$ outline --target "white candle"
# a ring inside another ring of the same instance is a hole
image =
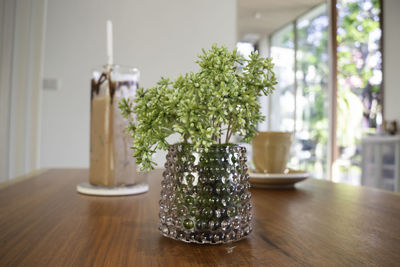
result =
[[[107,65],[110,67],[113,63],[113,37],[112,28],[112,24],[111,20],[107,20]]]

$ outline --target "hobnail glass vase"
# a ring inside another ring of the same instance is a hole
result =
[[[216,244],[221,243],[226,243],[239,240],[248,235],[252,230],[251,224],[252,218],[251,210],[252,206],[251,202],[250,185],[248,181],[246,149],[236,145],[228,144],[211,146],[207,151],[202,149],[194,150],[190,144],[182,143],[169,146],[165,168],[163,175],[159,215],[160,219],[159,229],[164,236],[187,242]]]

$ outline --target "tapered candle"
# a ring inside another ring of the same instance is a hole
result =
[[[112,24],[111,20],[107,20],[107,64],[109,68],[113,63],[113,37],[112,28]]]

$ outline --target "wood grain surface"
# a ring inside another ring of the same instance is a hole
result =
[[[54,169],[0,190],[0,266],[191,266],[195,265],[216,266],[400,266],[400,194],[310,179],[296,185],[297,189],[280,191],[252,189],[254,221],[254,231],[247,239],[226,245],[202,245],[188,244],[163,237],[157,230],[161,171],[155,171],[149,174],[150,192],[141,195],[124,197],[97,197],[81,195],[76,192],[77,183],[88,180],[88,169]]]

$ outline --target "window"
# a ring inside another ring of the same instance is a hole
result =
[[[328,152],[327,146],[329,129],[328,114],[329,107],[328,98],[328,74],[329,70],[328,59],[328,25],[327,4],[322,4],[298,19],[296,23],[296,121],[296,134],[297,144],[295,157],[297,160],[297,166],[313,173],[315,177],[321,178],[326,177],[327,156]]]
[[[338,0],[337,5],[337,40],[338,44],[337,53],[338,74],[337,79],[337,130],[336,139],[338,156],[334,165],[334,180],[354,184],[359,184],[361,175],[361,163],[360,146],[362,134],[375,132],[382,122],[382,103],[381,84],[382,80],[380,43],[381,33],[379,18],[380,8],[378,0],[364,0],[360,1],[348,0]]]
[[[270,99],[270,130],[287,131],[294,131],[296,138],[289,167],[305,169],[311,172],[318,178],[326,178],[329,164],[333,166],[333,180],[356,184],[360,184],[360,141],[362,134],[376,131],[382,122],[382,100],[381,83],[382,79],[380,43],[381,33],[379,19],[380,11],[379,0],[338,0],[336,5],[337,15],[337,88],[333,88],[337,91],[336,107],[336,136],[329,136],[329,111],[330,103],[328,88],[329,81],[328,46],[329,24],[328,7],[326,3],[321,4],[270,36],[270,55],[276,65],[275,69],[279,83],[275,92]],[[331,162],[327,162],[329,149],[335,152]],[[336,144],[336,147],[329,148],[327,144]],[[330,137],[336,142],[328,142]]]
[[[270,117],[270,129],[276,131],[294,131],[295,102],[294,71],[294,28],[292,23],[274,34],[271,39],[271,56],[275,65],[275,71],[278,82],[275,92],[271,96],[270,108],[273,112],[273,116]]]

